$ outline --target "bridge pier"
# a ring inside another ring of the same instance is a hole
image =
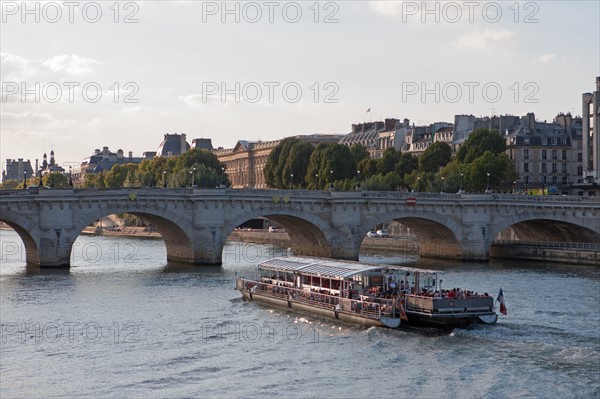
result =
[[[28,249],[27,259],[27,263],[36,264],[42,267],[70,267],[71,255],[73,241],[69,240],[68,236],[60,229],[56,229],[52,229],[42,230],[42,234],[39,240],[37,255],[34,253],[30,253],[31,249]]]
[[[462,260],[469,261],[489,261],[489,229],[488,225],[482,223],[464,222],[463,218],[462,235],[463,237],[460,241],[460,245]]]

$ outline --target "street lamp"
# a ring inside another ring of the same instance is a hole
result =
[[[420,189],[420,176],[418,176],[417,179],[418,184],[417,187],[417,193],[419,193]]]
[[[293,190],[294,189],[293,184],[293,178],[294,176],[292,172],[290,175],[291,181],[290,179],[291,186],[291,190]]]
[[[487,194],[490,190],[490,174],[491,173],[487,172],[487,181],[486,192]]]
[[[221,167],[222,173],[219,187],[220,189],[223,184],[224,176],[224,172],[225,168],[223,167]]]
[[[357,170],[357,191],[360,187],[360,170]]]
[[[72,187],[73,187],[72,174],[72,166],[69,166],[69,186]]]
[[[166,175],[166,170],[163,170],[163,188],[167,188]]]
[[[27,176],[26,178],[27,173],[26,171],[22,172],[24,173],[23,188],[24,189],[28,188],[27,187]]]
[[[317,181],[316,185],[315,190],[318,190],[319,188],[319,175],[317,174],[315,174],[316,180]]]
[[[512,191],[514,191],[511,193],[515,194],[516,188],[516,181],[517,180],[513,181],[513,189]]]
[[[463,189],[463,181],[464,173],[460,173],[460,186],[459,193],[462,193]]]
[[[444,193],[445,183],[445,177],[442,176],[441,178],[442,180],[442,186],[441,193]]]
[[[333,188],[333,172],[334,174],[333,170],[330,170],[330,174],[331,178],[330,183],[330,190],[334,189]]]

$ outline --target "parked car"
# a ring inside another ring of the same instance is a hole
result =
[[[389,233],[385,230],[377,230],[377,236],[381,238],[388,238],[390,237]]]
[[[367,233],[367,237],[378,237],[377,232],[375,231],[370,231]]]
[[[280,232],[279,231],[278,227],[274,226],[270,226],[268,229],[268,231],[272,233],[276,232]]]

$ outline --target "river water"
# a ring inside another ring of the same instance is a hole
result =
[[[458,263],[423,262],[423,267],[445,270],[444,287],[458,286],[496,294],[502,286],[509,312],[494,326],[475,326],[446,333],[429,330],[396,330],[360,327],[241,301],[241,295],[233,289],[235,274],[251,276],[258,261],[286,252],[266,246],[231,243],[225,248],[222,268],[167,264],[164,244],[159,240],[92,237],[79,237],[74,250],[72,267],[67,271],[26,267],[17,234],[11,231],[0,231],[2,258],[0,269],[0,317],[1,321],[0,388],[1,398],[126,397],[164,398],[175,397],[260,397],[431,398],[435,397],[486,398],[540,397],[547,398],[600,398],[600,271],[599,267],[525,262]],[[364,255],[360,260],[399,263],[408,259]]]

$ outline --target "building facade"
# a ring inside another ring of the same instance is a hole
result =
[[[600,139],[598,136],[598,129],[600,125],[600,77],[596,77],[596,90],[592,93],[584,93],[582,96],[582,142],[583,170],[583,178],[586,183],[593,185],[600,185]]]
[[[6,169],[2,173],[2,182],[5,182],[9,180],[14,180],[20,182],[33,176],[34,172],[30,160],[26,160],[25,162],[23,158],[19,158],[17,159],[6,159]]]

